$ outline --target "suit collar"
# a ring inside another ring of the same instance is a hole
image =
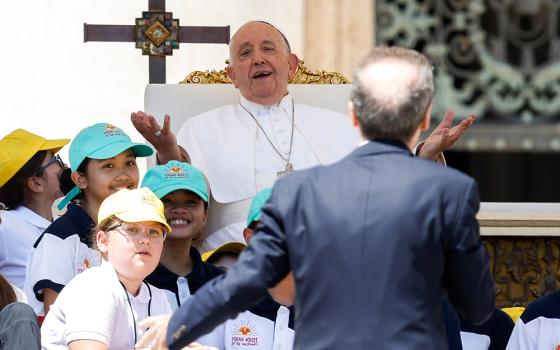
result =
[[[349,156],[354,156],[369,155],[391,153],[400,153],[404,155],[413,156],[413,155],[406,145],[400,140],[386,139],[378,139],[380,140],[369,141],[352,152]]]

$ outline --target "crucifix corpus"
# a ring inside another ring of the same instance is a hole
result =
[[[149,0],[149,11],[142,12],[142,18],[137,18],[135,25],[95,25],[84,23],[84,42],[92,41],[113,42],[136,42],[136,48],[142,49],[142,55],[149,55],[149,84],[166,84],[166,56],[172,55],[174,49],[179,49],[179,43],[211,43],[228,44],[230,39],[230,27],[186,26],[179,26],[179,19],[174,19],[171,12],[165,12],[165,0]]]

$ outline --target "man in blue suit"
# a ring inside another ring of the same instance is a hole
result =
[[[424,56],[414,51],[401,48],[375,48],[358,66],[353,83],[354,87],[349,106],[352,123],[361,131],[363,141],[360,147],[338,163],[296,172],[277,181],[269,201],[263,208],[261,222],[248,247],[228,273],[208,283],[177,311],[169,321],[166,342],[170,349],[179,349],[222,322],[255,305],[263,299],[267,291],[293,270],[296,287],[295,349],[447,349],[441,300],[446,297],[464,319],[474,323],[486,322],[494,310],[494,285],[489,271],[487,254],[481,243],[476,215],[479,208],[479,195],[473,179],[457,171],[414,157],[411,151],[421,132],[429,128],[433,84],[432,68]],[[145,323],[152,328],[147,333],[158,333],[158,324]]]

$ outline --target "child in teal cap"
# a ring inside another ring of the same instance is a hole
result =
[[[204,284],[215,277],[223,273],[224,271],[202,261],[201,256],[192,244],[193,240],[200,232],[206,224],[208,215],[208,188],[203,174],[196,168],[186,163],[175,161],[171,161],[164,165],[156,166],[148,170],[140,186],[150,188],[163,203],[165,216],[172,230],[164,243],[159,265],[154,272],[147,277],[146,281],[166,292],[172,309],[175,310]],[[199,340],[199,343],[216,347],[218,341],[223,341],[223,329],[219,327]]]
[[[139,180],[139,173],[135,157],[146,157],[154,152],[149,146],[132,142],[128,135],[121,129],[108,123],[98,123],[81,130],[71,143],[69,151],[70,169],[61,173],[61,187],[67,195],[59,205],[59,208],[68,204],[66,213],[52,223],[38,239],[31,253],[24,288],[30,303],[38,315],[44,315],[65,285],[76,275],[89,267],[97,265],[101,262],[98,252],[91,247],[90,236],[91,230],[95,225],[99,207],[105,198],[123,188],[133,189],[137,187]]]
[[[291,305],[295,296],[295,290],[291,273],[275,287],[268,290],[270,295],[275,299],[266,298],[260,303],[248,311],[242,312],[234,319],[225,322],[222,343],[214,345],[221,349],[245,349],[244,344],[265,350],[280,349],[293,349],[294,335],[294,314],[289,308],[278,303],[276,299],[285,304]],[[247,219],[247,226],[243,231],[243,235],[247,244],[250,245],[251,238],[260,221],[262,208],[271,196],[272,188],[266,188],[257,193],[251,203]],[[237,242],[231,242],[227,244],[241,244]],[[245,333],[241,332],[242,326]],[[247,338],[242,337],[244,333]]]

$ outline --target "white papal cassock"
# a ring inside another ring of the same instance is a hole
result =
[[[251,199],[261,189],[272,186],[278,176],[278,172],[285,170],[288,157],[295,170],[299,170],[321,164],[333,163],[346,155],[358,145],[359,139],[358,130],[352,126],[348,116],[325,109],[295,103],[289,93],[277,106],[263,106],[249,101],[241,97],[239,104],[223,106],[188,119],[177,134],[178,143],[188,151],[193,164],[207,176],[212,194],[209,209],[209,219],[203,237],[202,250],[214,249],[224,243],[231,241],[244,242],[242,231],[246,224],[246,219]],[[292,136],[292,111],[294,120],[292,149],[290,153]],[[258,127],[257,122],[261,125],[262,130]]]

